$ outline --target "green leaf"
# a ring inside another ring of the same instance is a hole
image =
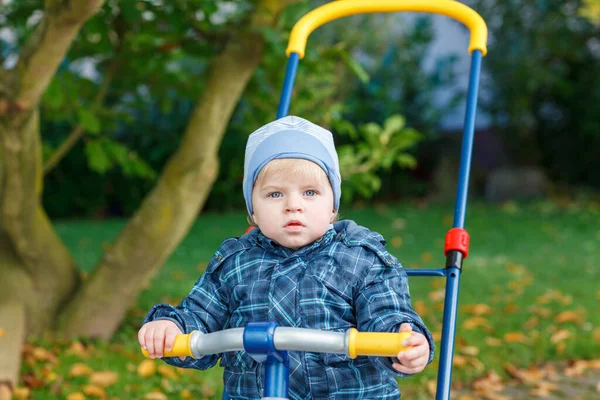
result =
[[[101,174],[103,174],[107,171],[113,166],[113,162],[111,161],[110,156],[106,151],[103,145],[103,140],[93,140],[87,142],[85,148],[85,152],[87,156],[88,162],[89,167],[93,170]]]
[[[98,134],[101,129],[101,124],[99,119],[91,112],[87,109],[83,108],[77,111],[78,120],[82,127],[89,133],[94,134]]]
[[[405,124],[405,119],[403,116],[399,115],[393,115],[386,119],[384,123],[384,131],[394,133],[404,128]]]
[[[370,81],[370,77],[366,70],[362,66],[345,50],[340,50],[339,53],[344,64],[358,77],[360,81],[364,84],[368,83]]]
[[[399,165],[403,167],[414,168],[417,166],[417,162],[415,157],[410,154],[404,153],[403,153],[397,156],[397,158],[398,165]]]

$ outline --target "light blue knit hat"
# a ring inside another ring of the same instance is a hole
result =
[[[326,172],[333,190],[335,211],[338,211],[341,192],[341,180],[338,157],[331,132],[302,118],[295,116],[287,116],[265,125],[258,129],[250,135],[246,146],[244,170],[243,192],[249,214],[253,214],[252,199],[252,192],[253,186],[262,168],[269,162],[275,159],[288,158],[306,159],[317,164]]]

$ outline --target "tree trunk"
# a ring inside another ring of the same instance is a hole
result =
[[[189,121],[181,144],[177,152],[172,156],[160,177],[157,185],[147,197],[77,294],[69,303],[60,318],[59,329],[68,336],[82,335],[95,337],[110,338],[116,330],[144,284],[155,275],[160,266],[184,237],[203,206],[218,172],[218,150],[230,117],[243,91],[261,59],[264,42],[262,36],[256,33],[257,28],[268,26],[273,24],[279,12],[288,2],[276,0],[263,0],[258,4],[249,29],[231,40],[222,52],[212,61],[206,86]]]
[[[42,163],[38,103],[81,26],[102,4],[102,0],[75,2],[60,0],[46,0],[44,16],[25,44],[16,67],[10,71],[0,70],[0,321],[11,321],[10,331],[3,338],[0,353],[3,361],[0,367],[0,377],[13,385],[20,367],[20,351],[25,335],[39,334],[54,326],[59,309],[78,285],[78,273],[68,252],[54,231],[40,204],[40,197],[42,190]]]

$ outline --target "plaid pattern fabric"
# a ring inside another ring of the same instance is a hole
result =
[[[395,257],[385,250],[383,237],[350,221],[340,221],[331,226],[322,238],[311,244],[294,252],[267,238],[257,228],[240,238],[225,240],[187,297],[176,307],[164,304],[154,306],[144,322],[160,319],[172,319],[186,334],[196,329],[206,333],[229,328],[244,327],[251,321],[273,321],[282,326],[300,327],[333,331],[344,331],[353,327],[361,331],[388,332],[397,331],[403,322],[411,323],[414,330],[425,334],[432,349],[429,362],[433,357],[434,341],[420,318],[412,308],[406,274]],[[397,399],[400,395],[395,377],[404,375],[391,368],[392,359],[381,357],[358,357],[353,360],[343,355],[296,352],[289,352],[290,364],[289,399]],[[189,358],[183,361],[177,358],[165,359],[167,363],[179,367],[205,369],[214,366],[220,357],[224,372],[225,390],[232,399],[259,399],[263,394],[264,367],[242,351],[213,355],[207,355],[196,360]]]

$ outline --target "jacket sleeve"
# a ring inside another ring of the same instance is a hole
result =
[[[366,253],[362,258],[371,264],[369,271],[363,285],[357,295],[356,304],[358,330],[376,332],[398,332],[402,323],[410,323],[414,331],[421,333],[427,338],[430,348],[430,354],[428,364],[434,359],[434,341],[431,334],[418,314],[412,309],[407,276],[397,259],[384,250],[376,253],[367,248],[363,248],[362,252]],[[369,357],[378,368],[400,377],[408,375],[397,371],[392,367],[392,363],[397,361],[397,358],[377,357]]]
[[[167,319],[176,323],[184,334],[197,330],[203,333],[208,333],[221,330],[225,327],[229,317],[228,305],[229,301],[228,294],[221,279],[221,271],[228,261],[226,246],[227,240],[213,256],[205,272],[194,285],[190,292],[176,307],[166,304],[158,304],[152,307],[145,319],[144,323],[157,320]],[[162,359],[167,363],[176,367],[202,369],[207,369],[213,367],[219,359],[219,354],[206,355],[198,359],[188,357],[183,361],[176,357]]]

